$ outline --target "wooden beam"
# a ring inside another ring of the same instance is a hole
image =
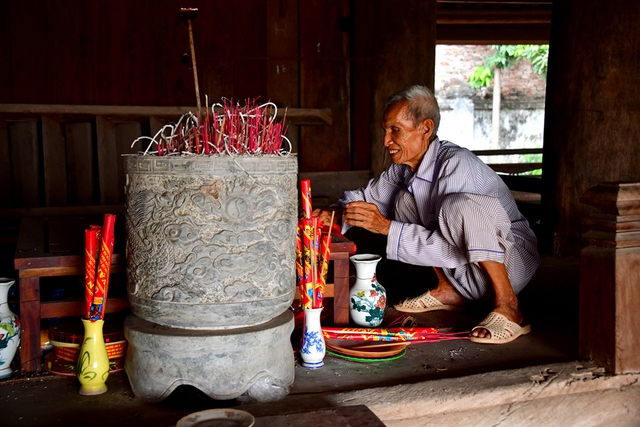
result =
[[[471,150],[477,156],[505,155],[524,154],[543,154],[543,148],[517,148],[515,149],[505,149],[483,150]]]
[[[497,4],[504,5],[508,4],[515,5],[552,5],[554,0],[488,0],[437,0],[437,4],[444,4],[448,3],[459,4]]]
[[[436,21],[437,25],[479,25],[496,24],[500,25],[509,24],[545,24],[550,25],[551,21],[551,10],[486,10],[482,9],[478,10],[458,10],[452,9],[450,10],[441,10],[437,12]]]
[[[0,116],[6,116],[10,118],[21,119],[43,115],[63,115],[71,117],[76,116],[101,116],[106,119],[117,121],[133,121],[137,120],[144,121],[150,116],[161,117],[178,118],[184,114],[196,111],[196,107],[126,106],[90,105],[60,105],[38,104],[0,104]],[[287,108],[287,122],[296,125],[331,125],[333,121],[331,108]],[[282,118],[285,112],[285,108],[279,107],[277,117]]]
[[[497,172],[505,173],[510,174],[517,174],[531,171],[543,168],[542,167],[542,163],[488,163],[488,166]]]
[[[551,31],[551,24],[492,25],[436,25],[436,35],[438,44],[455,44],[459,45],[470,44],[548,44]]]

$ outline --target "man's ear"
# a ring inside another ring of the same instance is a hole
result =
[[[421,130],[426,137],[430,139],[432,138],[435,125],[432,119],[430,118],[426,118],[421,124]]]

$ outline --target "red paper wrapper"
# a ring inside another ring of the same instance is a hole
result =
[[[325,292],[328,269],[328,265],[330,258],[330,249],[332,237],[327,235],[321,237],[322,244],[321,247],[320,266],[319,279],[319,283],[317,287],[316,296],[316,303],[317,307],[314,308],[319,308],[323,306],[323,297]]]
[[[85,319],[89,319],[90,317],[91,306],[93,302],[93,294],[95,283],[96,266],[98,255],[98,251],[100,240],[101,230],[101,226],[91,226],[90,229],[85,230],[85,306],[84,315]]]
[[[296,235],[296,271],[297,283],[299,288],[299,292],[302,304],[303,295],[305,291],[304,284],[304,270],[303,263],[304,253],[302,241],[302,231],[300,221],[297,226]]]
[[[113,253],[114,237],[115,215],[109,214],[105,214],[101,240],[99,257],[93,295],[93,300],[90,312],[90,321],[103,320],[105,312],[110,274],[111,261]]]
[[[301,201],[303,210],[303,214],[305,219],[310,219],[312,216],[312,206],[311,185],[309,179],[304,179],[300,181],[301,195]]]
[[[312,307],[317,309],[317,295],[319,283],[318,267],[319,257],[319,242],[320,230],[319,226],[318,217],[313,217],[311,220],[311,235],[312,237],[311,246],[312,280]]]
[[[313,250],[313,236],[312,223],[311,219],[301,219],[302,229],[303,257],[303,271],[304,293],[301,297],[303,308],[313,308],[313,271],[311,254]]]

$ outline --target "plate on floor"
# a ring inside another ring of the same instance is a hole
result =
[[[372,342],[326,339],[327,348],[338,354],[361,358],[382,359],[380,358],[391,357],[400,354],[410,344],[407,342],[382,342],[378,341]]]
[[[182,418],[178,422],[176,427],[250,427],[254,425],[255,419],[251,414],[245,411],[233,409],[211,409],[193,413]]]

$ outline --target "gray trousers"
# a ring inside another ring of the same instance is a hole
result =
[[[451,245],[466,254],[468,263],[452,268],[443,268],[444,273],[451,283],[464,298],[471,300],[481,300],[493,296],[493,288],[486,273],[480,266],[478,262],[489,261],[504,263],[514,292],[518,294],[530,280],[539,264],[539,257],[535,243],[514,232],[511,220],[497,198],[481,195],[465,193],[456,193],[444,197],[440,205],[436,210],[437,214],[438,229],[432,232],[439,233],[435,237],[442,240],[441,245]],[[396,198],[396,220],[407,223],[422,224],[413,197],[404,190]],[[529,227],[524,221],[522,227]],[[444,257],[447,251],[442,251]]]

